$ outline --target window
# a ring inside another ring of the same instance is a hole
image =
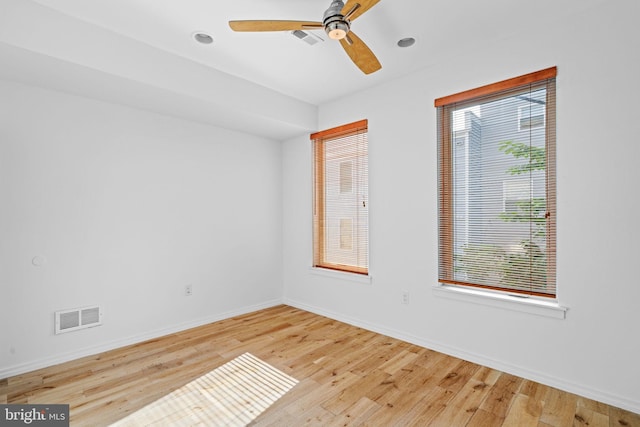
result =
[[[508,292],[554,298],[556,293],[555,276],[555,78],[558,70],[554,67],[533,73],[435,100],[438,114],[439,222],[439,282],[447,285],[479,287]]]
[[[368,274],[368,164],[367,119],[354,123],[315,133],[311,135],[314,157],[314,205],[313,209],[314,237],[313,266],[362,274]]]

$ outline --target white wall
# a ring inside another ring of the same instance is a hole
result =
[[[279,142],[129,108],[0,80],[0,367],[0,378],[38,367],[278,303],[282,297],[281,220],[281,146]],[[54,311],[96,304],[104,308],[103,326],[54,336]],[[31,264],[35,255],[47,260],[40,268]],[[184,286],[193,285],[193,296],[184,296]]]
[[[484,47],[453,52],[449,61],[398,80],[320,107],[319,126],[323,129],[365,118],[369,119],[370,169],[370,272],[374,280],[368,285],[311,274],[311,152],[308,138],[291,139],[283,144],[284,238],[284,262],[285,302],[388,334],[629,409],[640,413],[640,371],[637,367],[640,344],[636,330],[640,322],[638,273],[634,267],[640,258],[640,223],[637,219],[640,146],[640,109],[638,105],[640,66],[637,51],[640,33],[634,19],[640,14],[639,2],[627,1],[599,7],[544,28],[524,29]],[[436,98],[553,66],[558,65],[557,92],[558,254],[557,278],[559,302],[570,308],[564,320],[442,298],[431,291],[437,280],[437,213],[436,112],[432,102]],[[400,305],[402,290],[410,291],[410,305]]]

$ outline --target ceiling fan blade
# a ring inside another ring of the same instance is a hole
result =
[[[324,26],[321,22],[311,21],[299,21],[277,20],[239,20],[235,21],[229,21],[229,25],[232,30],[242,32],[280,31],[288,31],[308,29],[323,28]]]
[[[370,74],[381,69],[381,64],[373,53],[363,41],[352,32],[349,32],[345,38],[340,40],[341,45],[354,63],[366,74]]]
[[[341,11],[341,13],[347,20],[353,21],[378,3],[381,0],[348,0],[347,2]]]

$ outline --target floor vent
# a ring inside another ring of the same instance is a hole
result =
[[[65,333],[78,330],[101,325],[102,323],[102,309],[98,306],[92,306],[90,307],[86,307],[60,311],[55,312],[55,334]]]
[[[324,41],[323,39],[311,33],[306,32],[301,30],[295,30],[291,32],[294,36],[304,41],[309,45],[313,45],[319,42]]]

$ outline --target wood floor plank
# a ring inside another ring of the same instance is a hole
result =
[[[460,391],[480,367],[481,366],[462,360],[439,382],[438,386],[456,393]]]
[[[543,411],[540,418],[540,421],[551,425],[572,425],[576,410],[578,401],[577,396],[569,393],[566,393],[556,389],[551,389],[547,395]]]
[[[345,427],[352,426],[357,426],[363,424],[366,420],[370,419],[371,415],[377,411],[380,407],[377,403],[365,397],[363,397],[335,417],[332,423],[333,425]]]
[[[609,419],[611,427],[636,427],[640,426],[640,414],[638,414],[623,410],[622,409],[610,406],[609,413]]]
[[[576,412],[574,416],[573,426],[580,427],[584,426],[595,427],[609,427],[609,416],[592,410],[586,407],[582,406],[578,406]]]
[[[415,391],[412,392],[394,393],[392,398],[384,398],[385,403],[377,402],[381,407],[370,415],[372,416],[365,422],[365,425],[386,426],[390,426],[397,425],[398,420],[402,418],[404,414],[410,411],[417,406],[424,396],[422,393]]]
[[[604,415],[608,417],[609,413],[609,406],[603,403],[590,399],[584,397],[578,396],[578,400],[577,403],[578,407],[583,407],[593,411]]]
[[[478,409],[480,410],[476,411],[465,427],[502,427],[504,420],[504,418],[482,409]],[[538,427],[545,427],[547,426],[538,425]]]
[[[405,350],[401,350],[400,352],[388,360],[380,366],[380,369],[390,374],[394,374],[406,367],[408,363],[409,364],[419,356],[415,353],[410,351]]]
[[[432,421],[443,411],[446,409],[448,404],[455,395],[450,391],[436,386],[425,389],[423,399],[399,418],[399,425],[405,426],[413,426],[418,427],[431,425]]]
[[[518,394],[514,400],[504,421],[502,427],[537,427],[538,425],[543,406],[540,402],[536,402],[532,403],[533,398],[523,394]]]
[[[356,382],[345,388],[322,403],[322,406],[326,409],[337,415],[342,413],[362,400],[375,402],[366,396],[372,389],[379,386],[389,379],[392,375],[378,369],[376,369],[366,375]],[[376,407],[380,406],[376,403]]]
[[[445,388],[454,394],[451,400],[447,403],[446,408],[431,421],[431,425],[436,426],[462,426],[466,425],[488,395],[491,388],[500,376],[500,372],[484,367],[478,367],[473,377],[469,379],[459,391],[455,391],[450,388]]]
[[[0,379],[0,404],[6,404],[8,401],[8,379],[4,378],[6,379]]]
[[[291,414],[285,410],[292,405],[298,400],[303,397],[312,394],[322,386],[318,383],[308,378],[302,380],[288,393],[278,400],[277,405],[273,405],[265,411],[255,420],[250,423],[251,426],[262,427],[276,425],[280,423],[284,425],[291,425],[298,414]]]
[[[503,373],[496,382],[496,383],[491,389],[489,394],[482,404],[480,408],[495,415],[501,419],[504,419],[523,381],[524,380],[515,376]]]
[[[216,425],[226,419],[230,425],[272,426],[393,426],[500,427],[513,426],[562,427],[566,426],[613,427],[640,427],[640,415],[411,344],[285,305],[280,305],[68,362],[0,380],[0,403],[69,403],[72,426],[143,425],[173,426]],[[254,368],[238,373],[235,380],[207,383],[208,375],[246,353],[261,361],[297,384],[276,401],[266,395],[250,397],[248,385],[245,399],[236,402],[210,397],[202,405],[202,396],[229,396],[227,387],[237,387],[248,379],[267,384],[265,390],[278,388],[275,378],[262,369]]]
[[[333,395],[339,393],[351,384],[353,384],[359,377],[351,373],[345,373],[335,377],[331,382],[318,385],[314,392],[300,397],[285,407],[284,411],[292,415],[301,414],[302,417],[311,408],[316,406],[321,407],[323,403]]]
[[[332,420],[334,419],[334,415],[320,407],[315,406],[301,416],[295,417],[296,423],[292,425],[297,425],[309,427],[325,427],[331,424]],[[283,424],[278,424],[279,427]]]
[[[546,397],[549,392],[551,388],[549,387],[533,381],[525,380],[522,385],[520,389],[519,393],[527,396],[531,398],[532,402],[541,403],[541,404],[545,401]]]

